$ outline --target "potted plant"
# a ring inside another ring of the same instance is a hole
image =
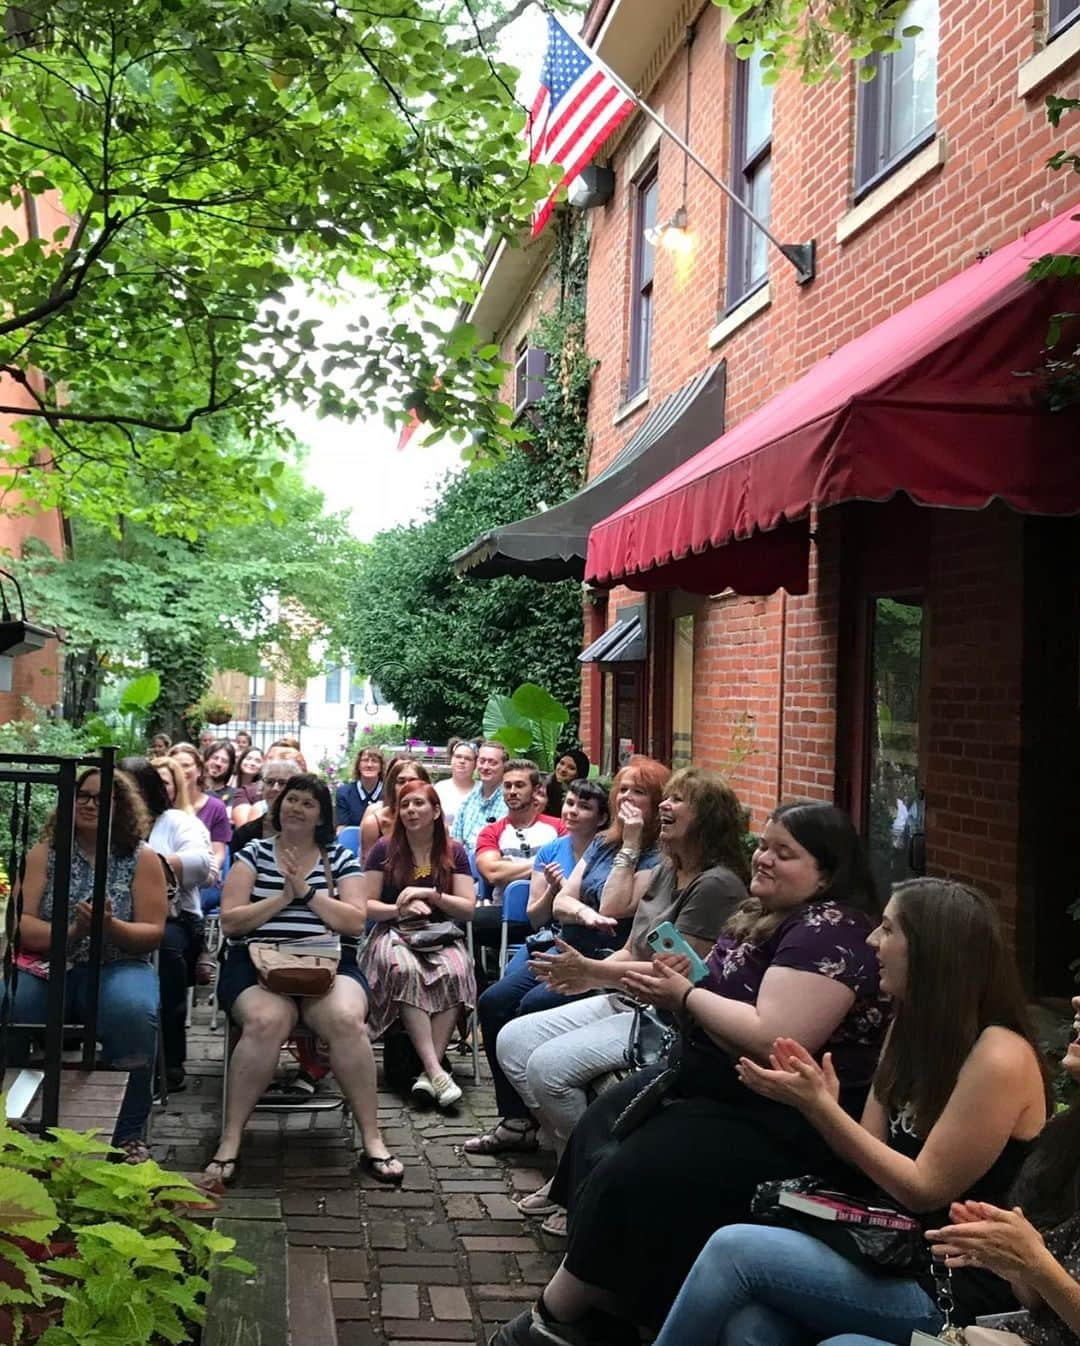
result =
[[[233,717],[234,710],[230,702],[221,696],[213,693],[207,693],[185,711],[185,719],[200,725],[206,723],[221,725],[228,723]]]

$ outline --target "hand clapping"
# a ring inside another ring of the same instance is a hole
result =
[[[555,943],[558,953],[540,953],[533,955],[529,962],[530,970],[553,991],[565,995],[578,994],[591,988],[591,983],[587,978],[588,967],[590,960],[563,940],[556,938]]]
[[[801,1044],[790,1038],[776,1038],[770,1058],[771,1069],[767,1069],[742,1056],[735,1067],[741,1082],[759,1095],[793,1106],[805,1113],[830,1100],[836,1102],[839,1097],[839,1082],[833,1066],[831,1053],[826,1053],[820,1066]]]
[[[628,972],[622,979],[623,986],[638,998],[660,1009],[675,1013],[681,1009],[683,1001],[694,984],[673,965],[675,960],[665,956],[653,958],[651,974]],[[688,971],[690,960],[682,959],[685,963]]]
[[[926,1238],[931,1241],[933,1254],[951,1267],[978,1266],[989,1270],[1004,1278],[1023,1281],[1050,1255],[1041,1235],[1027,1219],[1019,1206],[1008,1211],[981,1201],[954,1202],[950,1208],[951,1225],[926,1231]]]

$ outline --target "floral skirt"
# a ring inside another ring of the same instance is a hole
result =
[[[380,1038],[397,1018],[400,1004],[412,1006],[430,1015],[462,1005],[471,1009],[475,1003],[476,993],[474,969],[464,941],[425,952],[412,950],[391,925],[373,935],[361,960],[361,967],[370,986],[369,1033],[374,1040]]]

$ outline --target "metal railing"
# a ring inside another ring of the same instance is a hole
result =
[[[11,1031],[43,1031],[45,1055],[40,1127],[43,1131],[58,1124],[65,1037],[78,1036],[81,1040],[80,1069],[91,1070],[95,1064],[115,759],[115,749],[107,746],[92,756],[75,757],[43,754],[0,753],[0,794],[8,803],[8,836],[5,851],[10,890],[6,911],[0,999],[0,1081],[6,1071]],[[48,959],[48,990],[44,1023],[14,1022],[14,1000],[20,975],[18,963],[26,855],[39,838],[30,832],[35,788],[54,790],[52,907]],[[95,854],[85,1007],[81,1024],[65,1024],[70,885],[73,854],[76,783],[81,771],[92,768],[100,772],[100,795]]]

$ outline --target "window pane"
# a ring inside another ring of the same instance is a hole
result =
[[[339,704],[341,700],[341,682],[342,674],[339,666],[327,673],[325,681],[325,704]]]
[[[639,227],[637,240],[640,251],[640,262],[638,278],[639,290],[651,283],[655,268],[655,248],[648,236],[648,232],[656,227],[658,188],[657,181],[655,179],[643,190],[640,205]]]
[[[1069,25],[1080,16],[1080,0],[1050,0],[1049,29],[1051,36],[1056,36],[1064,27]]]
[[[871,865],[885,895],[890,885],[921,873],[921,858],[917,844],[924,830],[918,751],[923,612],[921,604],[880,597],[874,603],[869,737],[870,745],[868,816]]]
[[[748,62],[744,77],[746,94],[745,117],[743,140],[743,161],[748,162],[771,139],[772,127],[773,86],[761,84],[761,49],[757,48]]]
[[[748,182],[748,204],[752,212],[765,224],[769,223],[771,195],[771,158],[765,158]],[[768,240],[761,230],[747,222],[749,245],[748,288],[767,275],[768,267]]]
[[[635,391],[648,383],[650,368],[650,359],[653,307],[652,288],[651,283],[647,290],[639,296],[638,356],[636,370]]]
[[[892,54],[888,67],[891,86],[891,115],[885,147],[887,160],[900,153],[936,121],[938,30],[938,0],[913,0],[897,24],[897,35],[905,26],[918,25],[922,30],[917,36],[905,39],[901,50]]]
[[[688,615],[674,619],[672,626],[673,649],[672,654],[672,749],[671,764],[673,769],[690,765],[692,760],[692,737],[694,670],[694,616]]]

